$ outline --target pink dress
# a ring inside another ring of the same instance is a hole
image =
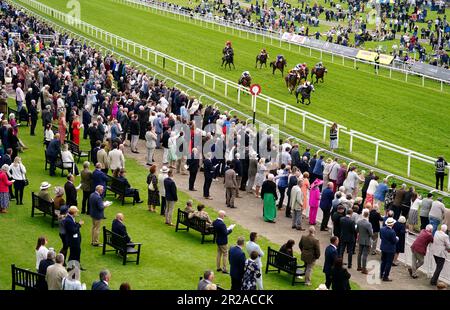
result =
[[[323,182],[322,180],[318,179],[316,179],[311,186],[310,193],[309,206],[310,204],[309,223],[311,225],[315,225],[316,223],[316,218],[319,205],[320,201],[320,195],[321,193],[319,187]]]
[[[60,140],[61,144],[64,144],[66,132],[66,127],[67,127],[65,119],[65,117],[60,117],[58,125],[58,131],[60,135]]]
[[[118,106],[117,102],[114,102],[112,106],[112,110],[111,114],[113,119],[117,119],[118,107]]]

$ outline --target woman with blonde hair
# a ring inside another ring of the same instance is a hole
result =
[[[22,163],[21,158],[17,156],[14,160],[13,164],[10,165],[9,170],[10,175],[15,182],[14,183],[14,194],[16,198],[16,204],[19,205],[23,205],[23,195],[25,186],[26,174],[26,169],[24,165]]]
[[[257,167],[257,171],[255,179],[255,197],[258,198],[260,197],[260,190],[263,183],[264,183],[266,174],[267,168],[265,164],[265,158],[261,158],[258,163]]]
[[[75,114],[75,116],[72,123],[72,136],[73,142],[77,145],[79,145],[80,139],[80,130],[82,126],[80,123],[79,118],[79,116]]]

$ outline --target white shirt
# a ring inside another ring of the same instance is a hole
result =
[[[62,151],[61,154],[61,158],[62,162],[64,162],[68,164],[64,164],[65,169],[66,168],[70,168],[72,165],[67,163],[72,163],[74,162],[74,160],[73,156],[71,152],[67,150],[68,151]]]
[[[50,142],[50,141],[54,139],[54,134],[52,130],[50,129],[46,129],[45,132],[45,140]]]
[[[372,179],[369,183],[367,191],[367,194],[373,195],[375,193],[376,189],[377,188],[379,184],[378,183],[375,179]]]
[[[264,255],[264,253],[261,249],[259,245],[252,241],[248,241],[246,245],[246,249],[249,257],[250,257],[251,252],[255,251],[258,252],[259,256],[255,260],[255,261],[261,269],[262,267],[261,257],[265,256]]]
[[[47,255],[49,250],[44,246],[41,245],[39,249],[35,251],[36,253],[36,270],[40,269],[39,268],[39,265],[41,261],[47,259]]]
[[[21,163],[19,164],[14,164],[10,165],[10,172],[9,170],[11,177],[15,180],[25,180],[26,169],[24,165]]]

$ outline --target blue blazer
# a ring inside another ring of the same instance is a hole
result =
[[[241,279],[243,278],[245,266],[246,257],[245,254],[239,246],[234,246],[230,248],[229,252],[230,274],[231,278]]]
[[[101,198],[97,192],[93,192],[90,196],[89,198],[90,214],[93,219],[100,220],[104,218],[104,205],[102,197]]]
[[[91,291],[92,290],[110,290],[108,285],[106,285],[103,281],[99,280],[97,281],[95,281],[92,285]]]
[[[113,232],[123,237],[125,237],[126,242],[130,244],[131,240],[127,232],[126,226],[118,220],[116,219],[114,219],[112,223],[112,232]]]
[[[80,228],[80,224],[75,222],[73,218],[70,216],[65,216],[67,217],[63,220],[63,224],[66,231],[66,240],[69,247],[80,247],[81,241]]]
[[[94,190],[97,185],[103,185],[104,189],[105,192],[108,179],[107,175],[105,173],[98,169],[95,169],[92,174],[92,178],[93,186]]]
[[[164,179],[165,195],[166,201],[178,201],[177,192],[177,188],[175,182],[170,178],[168,177]]]
[[[331,273],[332,268],[336,259],[338,256],[337,249],[335,249],[331,244],[329,245],[328,245],[325,251],[325,259],[323,268],[323,272],[327,274],[327,273]]]
[[[334,198],[334,194],[332,190],[328,188],[326,188],[323,192],[321,197],[320,204],[320,208],[323,210],[331,210],[332,206],[332,202]]]
[[[396,234],[394,230],[386,226],[385,226],[380,229],[380,234],[381,242],[380,249],[382,252],[391,253],[395,253],[396,251],[396,245],[398,241],[397,238]]]
[[[228,234],[229,234],[233,231],[230,229],[231,230],[227,230],[227,228],[225,224],[222,220],[218,219],[217,219],[213,222],[213,226],[216,234],[216,241],[218,245],[224,245],[228,244]]]
[[[205,178],[211,178],[211,180],[214,176],[214,168],[211,160],[207,159],[205,159],[203,163],[204,167],[204,172]]]
[[[52,139],[54,140],[51,140],[46,150],[46,152],[47,156],[56,158],[60,153],[61,151],[61,145],[60,140],[56,139]]]

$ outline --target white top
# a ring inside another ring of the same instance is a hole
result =
[[[71,152],[67,150],[68,151],[61,151],[61,158],[62,162],[73,163],[74,161],[74,160],[73,156]],[[69,164],[64,164],[65,169],[66,168],[70,168],[72,166]]]
[[[44,246],[41,245],[39,249],[35,251],[36,253],[36,270],[40,269],[39,268],[39,265],[41,261],[47,259],[47,255],[49,250]]]
[[[410,210],[418,210],[422,203],[422,199],[418,198],[416,198],[411,207]]]
[[[121,150],[117,149],[112,149],[108,154],[108,159],[110,167],[110,169],[114,170],[117,168],[124,168],[125,166],[125,159],[123,154]]]
[[[62,281],[62,290],[86,290],[86,285],[84,282],[83,284],[78,280],[74,280],[66,278],[65,277]]]
[[[367,193],[367,194],[374,195],[375,192],[379,184],[375,179],[372,179],[369,184],[368,186]]]
[[[11,177],[15,180],[25,180],[26,169],[24,165],[21,163],[19,164],[14,164],[10,165],[10,172],[9,170]]]
[[[54,139],[54,134],[52,130],[50,129],[46,129],[44,133],[45,137],[46,142],[47,141],[50,141]]]
[[[264,253],[261,249],[259,245],[252,241],[248,241],[246,245],[246,248],[248,256],[250,257],[251,252],[255,251],[258,252],[259,256],[255,260],[255,261],[261,269],[262,267],[261,257],[265,256],[264,255]]]

